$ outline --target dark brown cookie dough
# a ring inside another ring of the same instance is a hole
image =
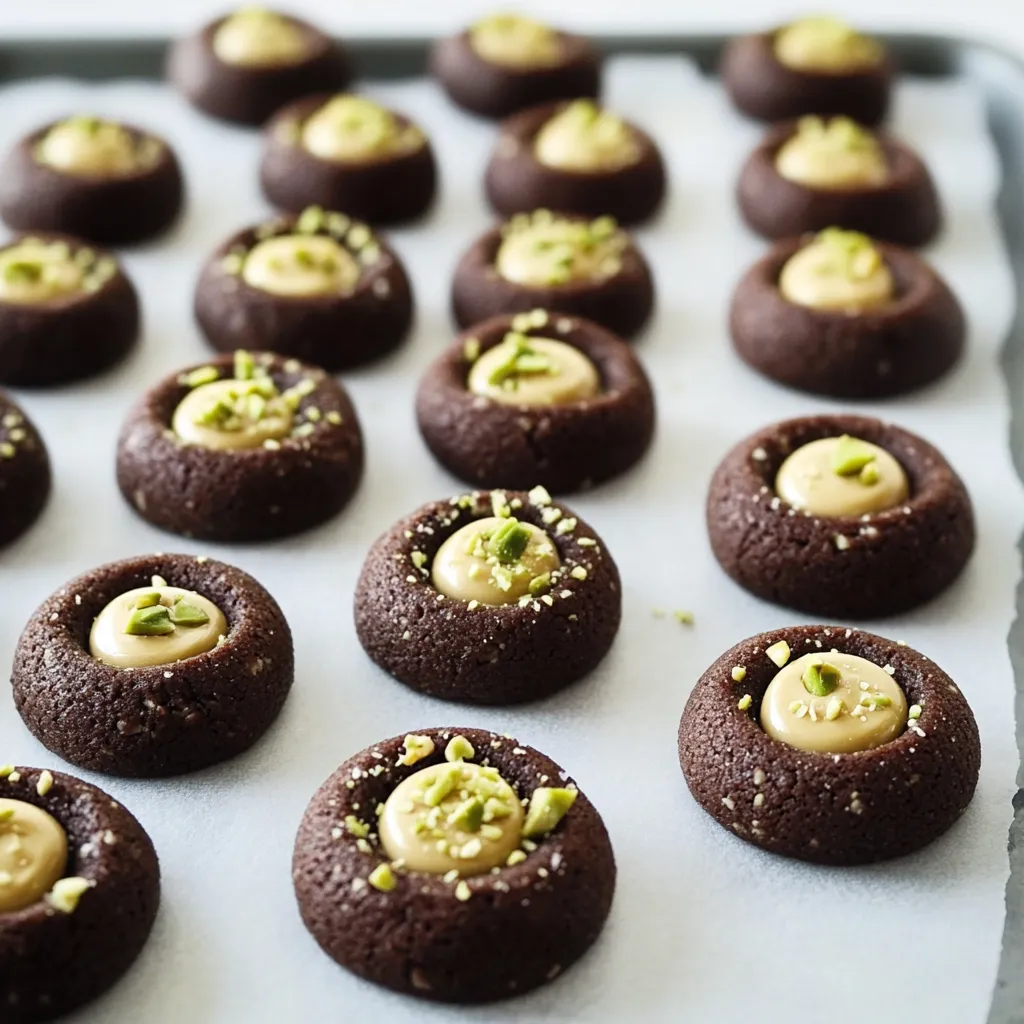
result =
[[[564,32],[555,32],[562,51],[560,61],[549,66],[515,67],[486,60],[477,53],[471,44],[470,29],[456,35],[436,40],[430,52],[430,70],[452,101],[466,111],[487,118],[497,119],[538,104],[557,100],[599,96],[601,84],[601,58],[586,39]]]
[[[407,117],[391,111],[398,132],[414,133],[419,143],[401,151],[355,160],[326,159],[310,151],[302,142],[302,128],[308,118],[332,99],[332,94],[320,94],[299,100],[278,112],[267,127],[260,169],[260,182],[265,197],[274,206],[297,214],[312,204],[330,210],[341,210],[350,216],[378,225],[405,223],[421,217],[430,207],[436,194],[437,170],[431,143]]]
[[[0,391],[0,547],[11,543],[25,532],[36,521],[46,504],[51,490],[51,471],[49,457],[43,440],[34,425],[17,405],[4,393]]]
[[[3,294],[7,285],[0,287],[0,383],[16,387],[46,387],[84,379],[104,372],[125,357],[137,340],[140,327],[140,306],[135,288],[114,256],[67,235],[35,233],[16,237],[0,249],[1,274],[42,276],[49,269],[42,263],[4,261],[7,254],[38,242],[42,249],[52,252],[62,248],[80,280],[69,290],[32,302],[12,301]]]
[[[653,390],[639,361],[625,343],[592,322],[537,310],[527,314],[496,316],[464,334],[427,369],[418,389],[416,408],[420,431],[435,457],[453,474],[476,486],[525,489],[539,483],[557,494],[582,489],[623,473],[643,457],[653,437],[655,412]],[[510,330],[532,337],[552,338],[579,350],[596,366],[602,389],[592,398],[552,405],[511,405],[472,393],[466,378],[477,358],[502,342]]]
[[[304,922],[324,951],[341,965],[369,981],[420,998],[453,1003],[480,1003],[522,994],[554,980],[580,958],[596,940],[610,911],[617,872],[608,835],[598,812],[581,792],[553,831],[527,846],[519,862],[462,880],[397,868],[391,872],[394,887],[384,892],[368,880],[375,870],[389,866],[381,847],[374,808],[385,801],[403,779],[431,764],[443,764],[446,745],[457,735],[467,739],[475,751],[467,760],[495,767],[521,798],[528,800],[538,787],[576,787],[559,766],[541,753],[508,737],[473,729],[425,729],[415,738],[430,741],[433,751],[411,766],[397,763],[405,751],[403,737],[394,737],[366,749],[343,764],[317,791],[307,809],[297,835],[292,869],[296,894]]]
[[[911,251],[885,243],[876,243],[894,280],[896,291],[893,302],[853,314],[843,311],[814,309],[788,301],[779,290],[779,274],[789,259],[810,241],[804,237],[780,241],[745,274],[734,293],[730,313],[732,343],[743,360],[757,371],[785,385],[814,394],[848,399],[880,399],[904,394],[937,380],[951,369],[962,355],[966,331],[964,312],[950,288],[928,263]]]
[[[36,611],[23,632],[15,654],[12,680],[15,704],[27,727],[46,747],[67,760],[89,770],[130,777],[162,777],[194,771],[236,756],[254,744],[268,729],[280,711],[293,681],[294,659],[290,629],[277,603],[257,581],[237,568],[205,558],[173,554],[141,556],[102,566],[70,581]],[[229,625],[225,640],[207,652],[166,665],[118,668],[95,659],[90,652],[90,634],[95,618],[114,598],[136,588],[148,587],[153,576],[163,577],[169,585],[202,594],[222,611]]]
[[[221,17],[206,25],[196,33],[174,42],[168,55],[167,74],[172,83],[195,107],[216,118],[247,125],[260,126],[281,106],[312,93],[343,89],[352,78],[349,60],[339,44],[307,22],[290,15],[281,15],[305,37],[308,54],[296,62],[261,64],[231,63],[220,58],[214,50],[214,38],[228,16]]]
[[[796,122],[786,122],[772,127],[744,165],[737,186],[737,198],[743,218],[752,230],[769,239],[786,238],[835,226],[853,230],[900,245],[918,247],[932,240],[941,227],[941,208],[933,180],[922,159],[904,143],[885,132],[876,133],[889,167],[888,181],[880,185],[849,188],[817,189],[784,178],[776,169],[775,160],[779,150],[795,133]]]
[[[848,415],[821,415],[776,423],[746,438],[728,453],[714,473],[707,498],[706,517],[712,550],[723,569],[736,583],[763,599],[823,617],[879,619],[906,611],[933,599],[959,576],[973,551],[975,535],[972,505],[964,485],[950,465],[931,444],[903,429],[872,418]],[[775,478],[786,456],[811,441],[847,434],[884,449],[898,461],[908,479],[910,495],[906,502],[886,511],[856,516],[813,516],[792,508],[775,493]]]
[[[330,519],[346,505],[361,480],[364,458],[362,434],[354,407],[342,386],[321,369],[261,352],[254,361],[266,371],[282,394],[288,393],[296,407],[291,432],[279,441],[267,440],[263,446],[238,450],[221,450],[182,440],[171,427],[173,415],[198,378],[231,379],[235,361],[223,356],[164,379],[138,401],[127,417],[118,442],[117,480],[125,499],[139,515],[160,529],[190,537],[226,542],[252,542],[293,535]]]
[[[743,839],[772,852],[828,865],[860,865],[909,854],[934,841],[956,822],[968,806],[977,782],[981,757],[978,731],[972,711],[955,683],[927,657],[906,646],[869,633],[835,626],[796,626],[754,636],[726,652],[701,677],[687,701],[679,729],[679,759],[688,786],[696,801],[721,825]],[[786,640],[794,658],[818,650],[826,657],[832,649],[865,658],[880,666],[890,666],[909,703],[920,712],[894,740],[869,750],[844,755],[805,751],[771,738],[759,725],[761,701],[778,668],[764,651],[779,640]],[[737,681],[732,671],[742,666],[742,678]]]
[[[297,217],[282,216],[236,233],[219,246],[201,272],[194,299],[195,317],[210,346],[226,353],[241,348],[269,350],[337,372],[376,360],[393,351],[407,336],[413,318],[413,296],[409,279],[398,255],[364,225],[338,213],[328,213],[312,206]],[[282,295],[249,285],[243,277],[245,261],[258,243],[277,236],[296,234],[332,238],[361,265],[360,276],[351,291],[333,295]]]
[[[526,285],[509,280],[499,274],[495,262],[505,237],[515,224],[530,220],[532,215],[519,215],[508,222],[493,227],[477,240],[461,258],[455,270],[452,287],[452,311],[458,327],[465,329],[499,314],[512,314],[544,309],[590,320],[625,338],[633,338],[646,325],[654,307],[654,283],[648,263],[635,244],[629,239],[622,252],[620,266],[616,272],[599,280],[583,280],[543,285]],[[585,218],[557,216],[559,220],[585,224]],[[542,210],[533,212],[532,219],[553,216]],[[606,217],[594,222],[607,222]]]
[[[571,103],[560,101],[529,109],[507,119],[503,124],[486,172],[485,189],[490,206],[503,217],[545,208],[587,216],[609,215],[628,226],[647,220],[655,214],[665,197],[666,177],[662,156],[653,139],[636,125],[626,123],[630,138],[636,149],[636,161],[613,169],[571,170],[548,166],[539,159],[534,149],[538,133],[555,116],[564,112]]]
[[[767,32],[736,37],[725,46],[719,71],[722,81],[734,105],[745,114],[762,121],[777,122],[808,114],[848,116],[865,125],[875,125],[884,120],[889,108],[895,68],[891,55],[887,53],[876,66],[843,73],[796,70],[780,62],[774,52],[775,32]]]
[[[149,147],[153,161],[132,171],[115,174],[72,174],[38,161],[35,149],[51,129],[64,122],[54,122],[37,129],[18,142],[0,165],[0,217],[13,230],[63,233],[102,245],[121,246],[139,243],[163,234],[178,219],[184,200],[184,184],[178,160],[167,142],[153,133],[134,126],[122,125],[137,147]]]
[[[592,528],[544,493],[509,493],[504,496],[514,517],[547,532],[558,551],[563,571],[548,591],[505,605],[471,604],[439,594],[430,577],[434,558],[445,540],[468,523],[491,516],[503,492],[478,492],[428,504],[397,523],[375,542],[366,559],[355,592],[355,620],[358,637],[370,658],[400,682],[431,697],[472,704],[505,705],[543,699],[588,674],[603,660],[616,636],[621,618],[621,589],[617,567]]]
[[[160,896],[160,869],[151,840],[134,816],[100,789],[64,773],[8,765],[0,769],[0,797],[30,804],[50,814],[66,832],[69,853],[63,879],[80,879],[81,893],[66,900],[55,892],[22,909],[0,914],[0,1005],[5,1024],[34,1024],[61,1016],[90,1001],[114,985],[131,966],[147,940],[157,912]]]

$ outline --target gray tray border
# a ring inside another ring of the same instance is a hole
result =
[[[1011,406],[1010,447],[1016,471],[1024,483],[1024,60],[989,44],[963,38],[912,34],[882,36],[906,73],[930,77],[964,76],[979,84],[985,96],[989,128],[999,155],[1003,175],[996,206],[1014,277],[1017,300],[1015,316],[1000,357]],[[1010,868],[1001,958],[987,1024],[1024,1024],[1024,577],[1017,588],[1016,618],[1007,637],[1015,679],[1015,712],[1017,745],[1021,757],[1008,842]],[[131,77],[161,79],[167,39],[109,39],[79,40],[29,39],[0,41],[0,84],[20,79],[56,76],[96,80]],[[350,38],[345,41],[360,77],[394,79],[425,75],[429,38],[376,39]],[[726,35],[596,36],[594,41],[605,53],[682,54],[694,60],[706,74],[714,74]],[[1024,557],[1024,535],[1016,547]]]

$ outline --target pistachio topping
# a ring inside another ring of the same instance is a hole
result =
[[[435,745],[433,740],[430,736],[409,734],[403,740],[403,753],[399,756],[397,764],[403,766],[410,766],[434,753]]]
[[[777,666],[781,668],[790,660],[791,652],[788,642],[784,640],[779,640],[768,647],[765,652],[769,659]]]
[[[45,897],[47,903],[56,910],[66,914],[74,913],[78,906],[81,898],[89,889],[94,887],[96,882],[82,877],[68,877],[57,880],[50,891]]]
[[[276,12],[261,7],[251,6],[242,8],[225,18],[215,30],[212,40],[213,53],[224,63],[244,67],[277,67],[298,64],[309,55],[309,45],[306,34],[294,21]]]
[[[884,668],[862,657],[833,651],[824,657],[820,654],[807,654],[788,663],[773,678],[762,699],[760,717],[762,727],[772,738],[803,750],[838,754],[869,750],[888,742],[901,733],[908,721],[907,700],[899,684]]]
[[[800,119],[795,134],[780,147],[775,160],[776,169],[783,178],[814,189],[825,190],[868,189],[883,186],[889,178],[888,160],[876,136],[847,117],[834,117],[830,121],[811,115]]]
[[[826,16],[816,16],[798,20],[782,28],[775,34],[774,53],[779,62],[794,70],[808,73],[837,75],[850,74],[874,68],[880,64],[884,56],[883,48],[878,42],[860,33],[839,19]]]
[[[423,134],[416,126],[399,120],[391,111],[363,97],[352,95],[338,95],[329,100],[310,115],[301,129],[301,142],[305,149],[321,159],[342,163],[361,162],[410,153],[423,147],[425,140]]]
[[[619,229],[613,218],[603,217],[593,221],[580,221],[557,217],[548,211],[541,210],[530,214],[520,214],[508,221],[503,230],[503,239],[495,258],[495,266],[500,276],[511,282],[531,287],[561,286],[583,282],[600,282],[616,275],[621,270],[623,254],[629,243],[627,235]]]
[[[510,13],[494,14],[479,21],[469,29],[469,45],[483,59],[491,63],[522,69],[549,67],[559,64],[563,59],[563,45],[557,33],[549,27],[534,20]]]
[[[636,164],[641,158],[641,148],[635,132],[624,120],[609,111],[601,109],[593,100],[584,99],[571,102],[555,114],[541,127],[534,140],[534,153],[539,162],[552,168],[579,173],[598,172],[613,172]]]
[[[457,735],[450,740],[446,746],[444,754],[446,761],[451,762],[457,762],[467,760],[471,760],[475,755],[475,751],[472,745],[468,739],[461,735]]]
[[[68,174],[85,177],[122,177],[150,169],[158,163],[164,148],[157,139],[149,136],[137,136],[122,125],[90,116],[74,116],[52,126],[36,144],[32,153],[37,162]]]
[[[544,579],[541,589],[547,588],[562,565],[555,544],[545,532],[532,524],[510,517],[494,516],[472,522],[458,530],[442,544],[433,560],[431,579],[440,594],[462,601],[477,600],[480,604],[497,605],[516,603],[531,592],[531,584],[538,578]]]
[[[777,495],[794,508],[816,516],[833,517],[856,517],[885,511],[905,503],[909,495],[909,482],[899,462],[884,448],[843,434],[838,437],[822,438],[801,446],[789,455],[779,468],[775,483]]]
[[[397,886],[397,878],[390,864],[384,863],[380,863],[370,874],[367,880],[371,886],[381,892],[392,892]]]
[[[111,601],[96,618],[90,631],[90,652],[99,662],[119,668],[166,665],[210,651],[218,645],[218,638],[228,632],[227,620],[222,611],[206,597],[197,593],[169,586],[162,580],[151,587],[130,590]]]
[[[94,250],[85,247],[75,250],[65,241],[48,242],[38,238],[26,237],[0,251],[0,302],[17,305],[35,305],[95,292],[104,286],[117,272],[117,264],[111,257],[99,257]]]
[[[553,831],[565,816],[575,801],[578,794],[576,789],[564,788],[537,787],[531,795],[525,821],[523,825],[523,837],[530,839],[537,839]]]
[[[779,276],[779,291],[786,300],[800,306],[825,311],[836,311],[854,315],[889,304],[894,300],[896,288],[895,281],[879,249],[869,237],[858,232],[829,228],[817,235],[813,241],[796,252],[784,265]]]
[[[0,914],[20,910],[37,902],[57,883],[66,869],[68,858],[68,844],[64,830],[54,817],[44,810],[21,800],[0,798]]]
[[[240,272],[243,281],[249,286],[272,295],[291,298],[310,298],[350,295],[360,280],[362,272],[359,262],[337,239],[327,235],[295,233],[275,236],[258,242],[244,257]]]

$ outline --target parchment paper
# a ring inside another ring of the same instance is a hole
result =
[[[125,117],[166,134],[182,156],[191,191],[186,218],[168,240],[125,256],[146,308],[145,341],[126,364],[96,382],[55,392],[17,395],[44,433],[54,461],[56,493],[40,524],[0,557],[0,662],[9,663],[19,631],[35,606],[69,577],[102,562],[153,550],[203,552],[253,572],[279,600],[295,631],[297,683],[276,727],[253,751],[229,764],[178,780],[136,782],[92,777],[139,816],[157,845],[163,868],[163,906],[152,938],[135,968],[112,993],[74,1019],[85,1022],[280,1024],[348,1020],[427,1024],[438,1021],[751,1022],[981,1022],[990,997],[999,951],[1014,775],[1013,684],[1006,647],[1024,503],[1007,448],[1008,408],[996,361],[1012,308],[1011,284],[992,209],[998,170],[978,94],[964,82],[901,84],[894,127],[925,154],[946,202],[948,229],[930,254],[964,301],[972,325],[967,357],[949,378],[919,396],[878,406],[845,406],[886,416],[936,442],[966,479],[978,513],[979,550],[962,580],[933,605],[898,620],[866,625],[924,651],[953,676],[973,703],[985,755],[977,797],[959,826],[928,850],[896,863],[854,870],[821,869],[762,854],[721,830],[690,800],[675,758],[676,725],[689,689],[711,661],[741,637],[803,619],[745,595],[717,569],[706,543],[702,506],[710,473],[732,443],[768,421],[841,406],[784,391],[743,368],[728,344],[724,318],[732,286],[764,246],[741,228],[732,197],[733,178],[759,132],[731,113],[717,83],[702,80],[684,60],[619,58],[610,67],[608,99],[653,132],[671,165],[672,197],[660,220],[639,235],[657,273],[658,319],[637,348],[656,383],[660,427],[651,456],[627,477],[574,501],[620,563],[626,612],[618,642],[597,673],[557,698],[519,710],[473,711],[420,698],[377,671],[358,647],[351,620],[352,589],[368,545],[395,519],[427,501],[462,489],[430,459],[415,430],[411,398],[420,372],[453,334],[446,307],[451,270],[461,250],[489,223],[479,190],[493,129],[455,113],[429,83],[406,83],[367,90],[418,117],[434,139],[442,167],[443,198],[424,225],[392,235],[414,278],[419,312],[415,334],[399,355],[347,378],[368,438],[368,473],[355,502],[341,518],[303,537],[255,548],[200,546],[158,533],[134,517],[115,489],[114,440],[127,407],[148,385],[207,352],[191,320],[191,291],[200,261],[225,234],[266,214],[255,179],[258,138],[199,117],[162,86],[131,82],[96,88],[65,82],[30,82],[0,90],[0,147],[46,119],[78,111]],[[513,731],[570,770],[606,818],[621,869],[615,904],[605,935],[582,963],[544,991],[496,1008],[457,1010],[402,999],[359,982],[327,959],[301,927],[288,870],[294,833],[308,797],[339,761],[383,737],[441,723]],[[0,696],[0,760],[67,768],[30,738],[5,691]],[[652,616],[654,608],[693,610],[692,628]]]

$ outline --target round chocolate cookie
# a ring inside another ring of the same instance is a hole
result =
[[[666,177],[662,156],[649,134],[586,99],[545,104],[517,114],[505,121],[486,171],[485,186],[489,205],[503,217],[545,208],[588,216],[611,215],[624,224],[634,224],[651,218],[665,199]]]
[[[146,130],[93,117],[77,116],[43,126],[21,140],[0,165],[0,217],[14,230],[64,233],[103,245],[128,245],[152,239],[166,231],[178,217],[184,200],[184,186],[177,158],[166,141]]]
[[[884,46],[830,17],[805,18],[773,31],[752,34],[732,39],[724,48],[720,69],[722,81],[734,105],[749,117],[776,123],[808,114],[848,116],[865,125],[876,125],[885,118],[890,102],[896,64]]]
[[[502,14],[489,17],[457,35],[436,40],[430,52],[430,70],[453,102],[465,110],[487,118],[501,118],[525,108],[556,100],[596,97],[600,90],[601,66],[599,55],[584,38],[556,30],[515,14]]]
[[[594,944],[610,911],[617,871],[608,834],[598,812],[557,763],[510,737],[474,729],[434,728],[380,742],[349,759],[322,785],[308,805],[296,838],[291,874],[304,924],[331,959],[363,978],[399,992],[439,1002],[478,1003],[520,995],[556,979]]]
[[[264,195],[272,205],[296,213],[313,204],[329,210],[344,210],[348,215],[379,225],[409,222],[422,216],[435,200],[437,171],[432,147],[421,129],[406,117],[361,97],[341,94],[322,94],[301,99],[278,112],[267,128],[259,175]]]
[[[734,293],[730,313],[732,343],[745,362],[764,375],[790,387],[815,394],[849,399],[878,399],[904,394],[937,380],[956,364],[964,347],[966,325],[963,310],[944,280],[914,252],[853,233],[830,229],[815,238],[805,237],[780,241],[746,273]]]
[[[166,378],[135,404],[122,428],[117,450],[117,480],[124,498],[140,516],[159,528],[186,536],[222,542],[254,542],[292,535],[331,519],[347,504],[361,480],[364,458],[362,434],[356,412],[344,388],[320,369],[263,352],[252,357],[242,351]]]
[[[646,325],[654,306],[654,285],[649,266],[631,238],[609,216],[592,220],[540,210],[518,215],[488,231],[474,243],[457,264],[452,286],[452,311],[459,328],[468,328],[497,314],[512,314],[544,309],[590,320],[623,337],[632,338]]]
[[[237,568],[206,558],[173,554],[141,556],[99,567],[69,582],[37,609],[22,634],[15,654],[12,681],[15,705],[29,729],[50,751],[88,770],[130,777],[162,777],[194,771],[234,757],[253,745],[276,719],[293,681],[294,663],[291,633],[278,604],[258,582]]]
[[[0,248],[0,383],[18,387],[44,387],[80,380],[99,374],[119,362],[135,344],[141,327],[138,294],[116,258],[68,235],[36,234],[18,236]]]
[[[363,224],[341,214],[310,207],[297,217],[283,215],[235,234],[218,247],[201,272],[195,293],[194,314],[210,346],[228,352],[241,348],[266,349],[338,372],[381,358],[395,349],[407,336],[413,317],[413,297],[409,279],[398,255]]]
[[[506,705],[541,699],[559,691],[594,670],[610,649],[621,620],[621,589],[616,565],[590,527],[538,487],[528,493],[476,492],[426,505],[396,524],[375,542],[368,555],[355,591],[355,620],[358,637],[370,658],[400,682],[431,697],[473,704]]]
[[[49,456],[42,438],[33,424],[9,396],[0,391],[0,547],[7,545],[19,537],[36,521],[46,504],[51,490],[51,472]]]
[[[333,39],[300,18],[262,8],[248,7],[212,21],[196,33],[173,43],[168,56],[167,73],[174,86],[197,108],[214,117],[247,125],[260,125],[285,104],[312,93],[345,88],[352,76],[347,55]]]
[[[703,674],[688,698],[679,728],[679,760],[690,792],[705,811],[740,838],[774,853],[829,865],[865,864],[909,854],[933,842],[957,821],[969,805],[977,784],[981,755],[977,723],[963,695],[950,678],[928,658],[909,647],[866,632],[834,626],[797,626],[756,635],[727,651]],[[778,701],[795,693],[799,696],[787,706]]]
[[[100,789],[60,772],[7,765],[0,768],[0,862],[6,878],[0,897],[0,1003],[4,1024],[34,1024],[60,1017],[94,999],[115,984],[130,967],[147,941],[160,901],[160,869],[151,840],[134,816]]]
[[[583,489],[625,472],[644,455],[653,437],[655,414],[653,390],[640,362],[623,341],[589,321],[539,311],[494,317],[464,334],[426,370],[417,394],[416,410],[420,431],[435,457],[453,474],[476,486],[525,489],[536,483],[560,493]]]
[[[905,246],[918,247],[932,240],[941,228],[941,209],[933,180],[923,161],[907,145],[884,132],[870,133],[846,118],[835,118],[827,122],[811,115],[796,122],[787,122],[772,127],[744,165],[737,187],[737,197],[742,216],[753,231],[772,240],[837,226]]]
[[[975,537],[973,510],[962,481],[936,448],[910,432],[872,418],[848,415],[821,415],[780,422],[753,434],[734,447],[716,469],[709,490],[706,513],[711,547],[721,566],[736,583],[765,600],[824,617],[876,619],[904,612],[927,602],[955,581],[972,555]]]

